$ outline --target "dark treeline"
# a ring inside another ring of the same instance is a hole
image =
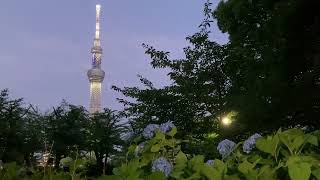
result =
[[[74,157],[76,153],[80,157],[81,152],[93,152],[96,160],[92,167],[93,173],[100,174],[106,165],[104,163],[103,158],[107,159],[116,154],[121,154],[121,149],[116,149],[115,146],[125,144],[121,137],[126,132],[128,127],[121,122],[122,116],[117,112],[106,109],[101,113],[94,116],[90,116],[84,107],[71,105],[64,101],[59,106],[55,107],[48,113],[42,114],[32,106],[25,106],[22,99],[12,99],[9,97],[8,90],[2,90],[0,96],[0,159],[5,163],[14,161],[19,164],[23,164],[27,166],[37,166],[34,153],[50,153],[55,162],[55,167],[59,168],[60,159],[67,157]]]

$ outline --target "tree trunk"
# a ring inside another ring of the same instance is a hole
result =
[[[31,161],[31,154],[33,153],[25,153],[24,156],[25,165],[29,167],[32,166]]]
[[[58,169],[59,167],[60,162],[62,153],[58,152],[57,151],[55,158],[55,168]]]
[[[96,162],[97,168],[100,175],[101,175],[101,174],[103,170],[103,165],[102,161],[103,157],[102,158],[102,153],[100,153],[96,151],[95,150]]]
[[[103,163],[103,175],[107,174],[106,173],[107,163],[108,154],[106,153],[105,155],[105,159]]]

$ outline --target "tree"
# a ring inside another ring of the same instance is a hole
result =
[[[218,7],[213,13],[218,22],[220,29],[230,35],[227,51],[228,55],[226,69],[232,85],[230,89],[230,100],[227,106],[240,112],[236,122],[242,126],[233,132],[233,134],[245,131],[262,131],[276,129],[279,127],[306,126],[311,129],[319,128],[319,123],[315,118],[320,116],[319,105],[320,92],[319,85],[319,77],[320,73],[319,68],[319,34],[320,30],[319,21],[320,14],[317,8],[320,4],[319,1],[311,0],[288,0],[284,1],[264,0],[230,0],[226,1],[221,1]]]
[[[84,107],[79,106],[75,106],[68,103],[64,101],[58,107],[54,108],[52,112],[46,116],[47,121],[44,126],[45,130],[46,137],[45,141],[46,145],[45,150],[50,152],[55,155],[55,166],[59,168],[59,163],[63,155],[65,157],[69,155],[71,151],[78,150],[76,151],[85,150],[86,146],[85,144],[86,136],[86,128],[89,121],[89,117],[87,112]]]
[[[121,115],[116,112],[106,108],[102,113],[98,113],[93,116],[92,117],[88,127],[88,135],[87,139],[89,151],[93,151],[95,155],[97,165],[99,172],[104,174],[107,166],[107,160],[120,150],[124,142],[121,138],[121,135],[126,132],[126,125],[121,122]]]
[[[39,151],[43,149],[43,142],[44,132],[42,131],[43,117],[39,110],[34,108],[31,104],[28,109],[28,111],[24,117],[22,131],[24,138],[22,148],[24,156],[25,163],[29,166],[33,164],[34,162],[34,153]]]
[[[25,159],[28,164],[30,161],[30,155],[39,148],[38,144],[28,144],[34,142],[39,142],[38,137],[34,136],[37,132],[37,128],[33,129],[29,129],[32,123],[30,122],[34,122],[38,119],[33,118],[38,115],[36,112],[32,111],[32,107],[31,105],[27,108],[23,107],[23,99],[11,99],[7,89],[0,91],[0,159],[7,162],[15,161],[19,163],[23,163]]]
[[[170,53],[157,50],[151,46],[143,44],[146,54],[150,56],[152,68],[169,69],[168,75],[172,83],[171,85],[160,88],[155,88],[151,82],[140,76],[141,82],[145,85],[144,89],[136,87],[113,88],[127,97],[134,98],[134,103],[124,98],[118,100],[125,105],[125,112],[135,130],[140,130],[150,123],[162,123],[170,120],[174,122],[179,130],[178,136],[183,137],[190,136],[198,138],[204,138],[208,133],[217,132],[219,129],[219,120],[228,110],[225,105],[228,101],[228,94],[230,85],[230,81],[225,71],[225,59],[227,56],[225,46],[216,43],[210,40],[210,25],[212,21],[211,11],[210,7],[211,3],[207,2],[204,9],[205,17],[204,21],[200,26],[200,32],[186,38],[190,45],[184,49],[185,59],[170,59]]]

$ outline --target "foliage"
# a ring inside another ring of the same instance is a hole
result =
[[[216,10],[212,11],[212,14],[215,18],[221,31],[229,34],[229,42],[226,46],[226,54],[227,52],[225,71],[231,82],[228,107],[240,112],[237,118],[237,123],[242,125],[232,134],[236,134],[242,131],[262,131],[278,129],[280,127],[284,127],[307,126],[310,130],[319,128],[319,122],[313,117],[318,117],[320,112],[318,107],[319,97],[319,47],[316,42],[319,42],[319,21],[320,13],[316,7],[320,5],[319,1],[291,0],[280,1],[268,0],[229,0],[220,2]]]
[[[19,165],[24,164],[31,167],[39,165],[40,161],[44,161],[43,154],[50,154],[48,161],[41,164],[48,167],[54,166],[58,170],[60,166],[60,159],[68,157],[78,160],[84,158],[84,154],[91,153],[94,162],[83,164],[90,169],[89,175],[96,175],[109,172],[104,170],[110,167],[110,162],[105,161],[103,165],[103,159],[107,160],[111,157],[115,155],[121,156],[122,147],[125,147],[125,142],[120,138],[127,130],[127,125],[121,122],[122,114],[106,109],[100,113],[90,117],[89,114],[84,107],[70,104],[64,101],[58,106],[53,108],[53,110],[44,114],[40,113],[37,109],[32,106],[24,107],[23,99],[11,99],[7,90],[2,90],[0,96],[0,160],[6,163],[15,162]]]
[[[112,87],[122,93],[126,98],[118,100],[125,105],[125,113],[128,117],[134,129],[138,131],[150,123],[162,123],[168,120],[172,120],[180,130],[178,136],[202,141],[206,134],[216,132],[226,137],[239,136],[238,140],[243,136],[255,132],[268,132],[279,128],[306,127],[310,130],[319,128],[318,120],[313,117],[319,117],[319,94],[320,90],[319,81],[319,20],[320,14],[316,7],[320,5],[319,1],[291,0],[280,1],[266,0],[229,0],[221,1],[216,9],[212,9],[210,1],[205,4],[204,12],[205,17],[200,26],[199,32],[186,38],[189,44],[184,50],[184,57],[177,59],[172,59],[169,52],[158,50],[154,47],[143,44],[146,54],[150,56],[152,67],[166,70],[172,83],[162,88],[157,88],[144,77],[138,76],[145,87]],[[214,35],[210,31],[216,21],[221,31],[229,34],[229,43],[222,45],[212,40]],[[220,126],[219,121],[225,115],[233,111],[238,113],[230,127],[226,128]]]
[[[145,139],[142,153],[138,156],[132,156],[138,146],[137,144],[131,145],[128,151],[128,160],[119,167],[113,170],[114,174],[103,179],[150,179],[151,177],[155,179],[173,179],[211,179],[215,180],[224,179],[258,179],[264,180],[281,179],[306,180],[310,178],[319,179],[320,164],[318,143],[320,138],[320,132],[305,133],[300,129],[290,129],[285,131],[279,130],[274,134],[263,137],[255,135],[248,138],[249,141],[256,140],[249,153],[243,151],[244,142],[238,143],[227,155],[223,152],[221,152],[222,159],[209,160],[205,162],[205,157],[201,155],[189,155],[182,152],[179,144],[181,140],[175,139],[176,127],[167,133],[163,133],[158,129],[152,139]],[[162,160],[160,168],[155,168],[155,163],[159,163]],[[231,144],[229,140],[221,144]],[[141,140],[139,136],[136,141]]]
[[[23,100],[21,99],[11,99],[9,96],[8,90],[5,89],[0,91],[0,159],[6,162],[11,161],[23,162],[25,159],[27,163],[30,163],[33,152],[39,148],[39,145],[41,145],[39,137],[40,132],[39,123],[39,115],[37,111],[31,105],[28,107],[24,107]]]
[[[67,102],[63,101],[60,106],[54,108],[50,114],[46,116],[46,122],[44,126],[44,131],[46,135],[45,143],[46,143],[45,151],[49,151],[55,155],[56,163],[57,168],[59,165],[60,160],[63,156],[65,157],[69,155],[74,149],[84,149],[86,136],[86,125],[88,121],[88,115],[86,111],[83,107],[78,107],[67,103]]]
[[[122,93],[127,99],[118,99],[126,108],[120,113],[106,109],[101,113],[90,117],[84,107],[72,105],[64,101],[57,107],[45,114],[41,114],[36,108],[24,104],[23,100],[10,98],[7,89],[0,92],[0,158],[6,165],[0,167],[0,179],[22,179],[26,177],[33,179],[72,179],[85,178],[92,170],[97,172],[92,175],[105,174],[111,170],[110,164],[124,163],[113,170],[114,175],[99,177],[103,179],[266,179],[320,179],[318,142],[320,137],[320,131],[310,131],[320,128],[318,120],[314,117],[319,117],[319,90],[320,86],[319,57],[319,1],[291,0],[279,1],[267,0],[226,0],[219,3],[217,9],[212,10],[210,1],[206,1],[204,10],[205,18],[201,24],[199,32],[186,38],[190,45],[183,49],[185,57],[181,59],[171,59],[169,52],[156,50],[153,46],[143,44],[146,54],[150,56],[152,68],[168,69],[168,76],[173,84],[158,89],[146,78],[139,76],[144,88],[134,87],[112,88]],[[229,42],[223,45],[213,42],[210,29],[215,19],[220,29],[229,34]],[[55,157],[55,169],[48,162],[40,169],[33,166],[35,152],[48,153]],[[132,134],[143,134],[134,139],[125,156],[123,150],[132,139],[125,141],[121,137],[128,132],[126,125],[121,123],[123,115],[127,117],[133,130]],[[258,133],[237,144],[230,140],[216,141],[226,138],[236,141],[246,138],[254,132],[271,132],[280,127],[284,127],[272,135],[261,137]],[[220,121],[224,116],[233,120],[229,127],[220,126]],[[85,153],[94,154],[94,158],[86,159]],[[291,127],[304,127],[309,133]],[[59,165],[66,166],[63,173]],[[25,163],[27,167],[20,167]]]
[[[91,121],[88,123],[87,132],[87,147],[89,152],[94,152],[96,159],[98,169],[106,171],[104,170],[107,165],[107,160],[113,155],[119,155],[119,152],[121,152],[121,146],[125,144],[124,140],[121,139],[121,135],[127,132],[127,126],[121,121],[122,115],[116,112],[109,109],[104,109],[104,112],[99,113],[92,117]]]

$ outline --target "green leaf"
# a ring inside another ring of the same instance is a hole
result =
[[[162,132],[158,131],[156,133],[155,139],[158,140],[164,140],[165,138],[165,136]]]
[[[173,171],[171,175],[173,177],[177,179],[181,179],[180,178],[183,173],[184,168],[186,168],[187,164],[187,158],[185,154],[181,151],[177,154],[176,158],[176,162],[174,166]]]
[[[129,154],[130,153],[134,153],[137,146],[138,145],[130,145],[128,149]]]
[[[316,180],[320,180],[320,168],[319,168],[317,169],[316,169],[312,171],[312,175],[316,177],[318,179]]]
[[[213,167],[206,164],[203,164],[202,168],[201,169],[201,174],[202,174],[208,178],[210,180],[212,180],[217,179],[215,178],[216,174],[214,171],[214,168]]]
[[[161,146],[159,145],[161,144],[156,144],[151,147],[151,152],[159,152]]]
[[[218,170],[220,174],[221,173],[225,173],[225,172],[227,168],[226,164],[224,164],[224,162],[220,160],[216,159],[215,158],[214,164],[214,168]]]
[[[120,177],[122,176],[112,175],[110,176],[101,176],[96,180],[122,180],[124,179]]]
[[[277,148],[279,143],[279,139],[278,135],[273,135],[275,136],[270,136],[259,138],[256,143],[256,147],[260,150],[264,152],[268,153],[275,157],[277,152]]]
[[[258,158],[255,163],[251,163],[246,160],[240,164],[239,163],[238,170],[243,174],[244,174],[247,179],[256,179],[258,175],[258,170],[255,170],[254,168],[256,164],[259,160]]]
[[[143,153],[143,154],[140,166],[145,166],[149,164],[152,160],[154,157],[154,153],[149,153],[151,152],[148,153],[147,152]]]
[[[163,141],[163,145],[166,146],[168,146],[174,148],[175,147],[175,143],[176,145],[177,143],[175,139],[166,139]]]
[[[177,128],[175,127],[173,128],[171,128],[173,129],[169,132],[167,134],[172,137],[177,133]]]
[[[245,161],[240,164],[239,163],[238,169],[241,173],[246,174],[250,173],[248,172],[250,171],[254,168],[254,164],[252,164],[245,160]]]
[[[204,162],[204,157],[202,155],[198,155],[196,156],[195,156],[190,160],[192,168],[194,171],[199,172],[201,171],[201,168]]]
[[[213,169],[214,174],[213,179],[217,180],[215,179],[220,180],[225,179],[227,170],[227,166],[226,163],[225,165],[223,161],[216,159],[214,161],[214,167],[213,165],[214,171]],[[235,177],[230,177],[230,179],[232,179]]]
[[[176,159],[176,163],[175,167],[183,168],[185,167],[187,162],[187,158],[185,154],[181,151],[177,154]]]
[[[147,180],[166,180],[166,178],[164,174],[165,173],[159,172],[153,172],[153,173],[145,178]]]
[[[227,175],[225,176],[224,176],[223,180],[242,180],[236,175]],[[220,179],[222,180],[222,178]]]
[[[286,145],[290,152],[292,154],[298,151],[300,148],[305,142],[305,136],[302,130],[298,129],[290,129],[278,134],[282,143]]]
[[[269,165],[265,165],[261,167],[259,171],[258,178],[260,180],[275,180],[277,179],[276,174],[275,175],[276,170],[271,168]]]
[[[288,167],[289,175],[291,179],[292,180],[308,180],[311,174],[311,167],[312,165],[310,163],[302,161],[302,159],[298,156],[293,156],[289,158],[287,162]]]
[[[311,134],[306,134],[305,137],[306,137],[306,141],[311,144],[317,146],[318,146],[318,138],[315,136]]]

